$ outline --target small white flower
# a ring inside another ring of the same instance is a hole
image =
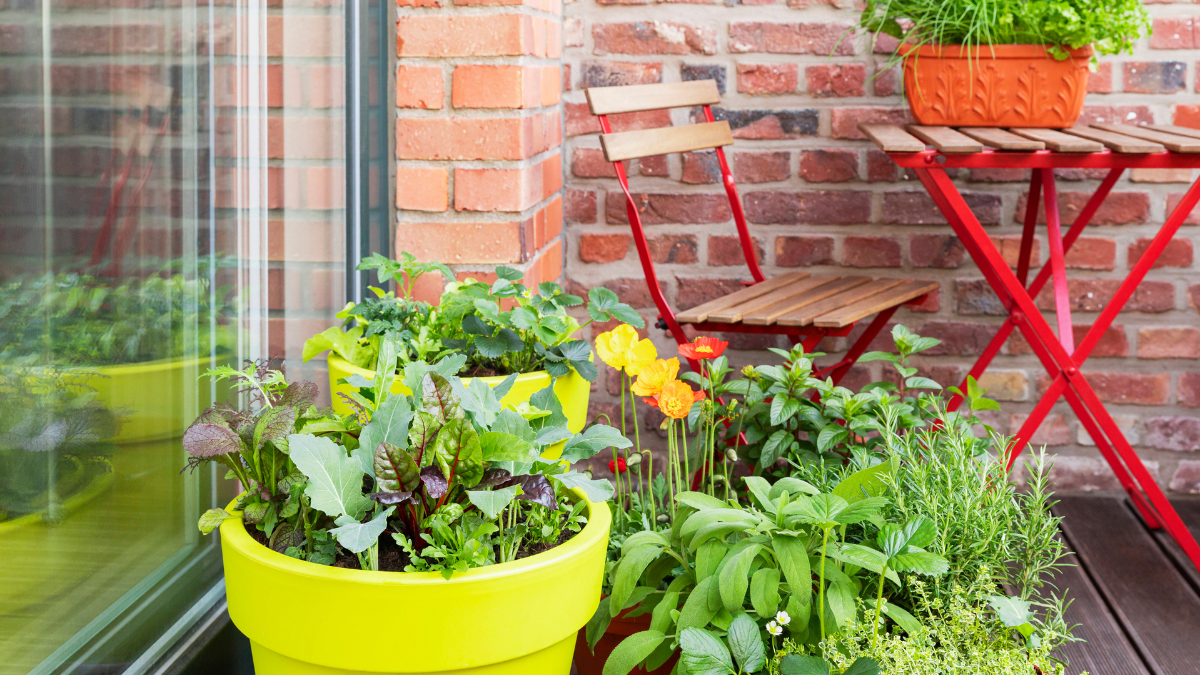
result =
[[[786,626],[790,624],[791,619],[789,614],[785,611],[780,611],[775,615],[775,620],[778,624],[782,626]]]
[[[782,635],[783,629],[776,621],[772,620],[767,624],[766,628],[769,634],[773,636],[777,636]]]

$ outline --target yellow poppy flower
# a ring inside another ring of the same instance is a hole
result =
[[[657,350],[649,339],[638,339],[637,330],[627,324],[620,324],[612,331],[603,333],[596,338],[595,343],[596,349],[602,361],[617,370],[623,369],[629,375],[634,376],[657,358]]]
[[[681,365],[677,357],[666,360],[659,359],[643,368],[639,373],[636,381],[631,388],[632,393],[639,396],[653,396],[661,392],[665,384],[676,379]]]

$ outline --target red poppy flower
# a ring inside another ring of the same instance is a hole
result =
[[[722,355],[729,343],[715,338],[704,336],[696,338],[692,343],[680,345],[678,349],[680,355],[686,358],[696,360],[703,360],[714,359]]]
[[[618,458],[615,462],[610,460],[608,464],[610,471],[614,474],[623,473],[628,471],[627,463],[624,458]]]
[[[662,392],[652,398],[643,398],[644,402],[653,407],[659,408],[666,416],[676,419],[682,419],[687,417],[691,408],[694,403],[705,399],[705,392],[701,391],[693,392],[687,384],[679,380],[674,380],[664,385]]]

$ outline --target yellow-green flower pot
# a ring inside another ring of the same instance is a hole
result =
[[[558,378],[554,385],[554,390],[567,417],[569,430],[574,433],[580,432],[586,423],[591,384],[572,369],[568,375]],[[358,367],[332,353],[328,357],[329,378],[333,409],[339,414],[345,415],[351,412],[346,400],[337,394],[341,392],[349,393],[357,390],[347,384],[338,384],[338,380],[357,374],[369,380],[373,379],[374,372]],[[550,385],[552,377],[545,370],[518,375],[516,381],[501,402],[507,407],[513,407],[529,400],[532,395]],[[391,389],[393,394],[412,394],[400,379],[396,378]],[[492,388],[503,382],[506,375],[480,378]],[[547,455],[555,457],[554,451],[561,450],[561,443],[548,450]],[[472,378],[462,378],[463,385],[468,387]]]
[[[93,368],[95,374],[87,379],[87,384],[96,390],[99,402],[120,416],[120,429],[113,442],[125,444],[180,437],[194,418],[196,413],[211,405],[208,382],[200,382],[200,376],[212,366],[209,358],[182,357],[141,363]]]
[[[569,675],[577,632],[592,615],[599,604],[611,516],[607,504],[590,503],[586,527],[565,544],[522,560],[459,572],[447,581],[438,573],[373,572],[322,566],[284,556],[254,541],[238,519],[227,520],[220,526],[229,612],[232,621],[251,641],[256,675],[349,675],[375,673],[419,675]]]

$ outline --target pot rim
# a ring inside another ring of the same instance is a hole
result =
[[[611,524],[611,513],[606,502],[588,502],[588,520],[583,529],[568,541],[547,551],[514,561],[470,569],[465,572],[457,572],[447,581],[440,572],[402,572],[355,570],[322,565],[286,556],[259,543],[250,536],[240,518],[226,519],[220,526],[220,535],[223,543],[263,566],[278,572],[309,578],[382,586],[444,586],[483,583],[522,575],[555,566],[571,558],[586,552],[607,538]],[[226,511],[240,516],[241,512],[234,509],[236,498],[227,507]],[[580,499],[586,500],[584,493],[577,488],[573,492]]]
[[[898,50],[901,56],[906,57],[910,56],[946,59],[1016,59],[1047,58],[1047,50],[1058,45],[1024,44],[1002,44],[973,46],[924,44],[915,46],[908,44],[901,44]],[[1091,58],[1094,50],[1090,44],[1076,49],[1065,48],[1072,59]]]
[[[358,374],[369,380],[373,380],[375,372],[352,364],[338,355],[331,352],[327,360],[332,371],[336,364],[336,368],[351,374]],[[542,370],[518,374],[514,384],[539,379],[553,379],[547,371]],[[459,377],[465,382],[475,379],[479,379],[490,385],[498,384],[510,376],[511,375],[503,375],[476,377]]]

